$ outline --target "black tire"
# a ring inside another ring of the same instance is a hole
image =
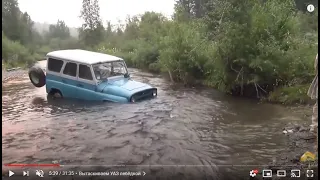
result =
[[[131,104],[132,103],[136,103],[136,99],[133,95],[130,99]]]
[[[35,67],[31,67],[28,74],[29,74],[29,78],[32,84],[36,87],[43,87],[45,84],[46,77],[44,71],[39,67],[33,66]]]
[[[63,97],[62,93],[60,93],[62,92],[56,89],[52,89],[49,94],[53,99],[62,99]]]

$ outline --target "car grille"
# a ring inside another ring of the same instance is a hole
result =
[[[133,95],[137,101],[144,99],[150,98],[153,97],[153,90],[155,89],[147,89],[149,90],[145,90],[137,93]]]

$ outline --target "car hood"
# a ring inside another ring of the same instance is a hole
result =
[[[125,79],[120,79],[122,80],[109,81],[108,83],[112,85],[120,87],[125,89],[131,91],[135,89],[141,88],[148,85],[145,84],[140,82],[139,82],[131,80]]]
[[[102,83],[98,85],[98,90],[102,92],[105,88],[109,87],[113,89],[117,87],[116,89],[121,88],[119,89],[124,89],[128,91],[133,91],[133,90],[145,87],[148,87],[148,85],[143,83],[131,80],[125,79],[117,79],[115,80],[110,80],[106,82],[102,82]],[[114,88],[112,88],[113,86]]]

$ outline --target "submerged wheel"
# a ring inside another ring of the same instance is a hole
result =
[[[57,89],[52,89],[49,94],[51,96],[53,96],[51,97],[55,99],[59,99],[63,98],[63,96],[61,92],[62,91],[60,91]]]
[[[46,77],[44,71],[39,67],[33,66],[35,67],[31,67],[28,74],[29,76],[29,78],[32,84],[36,87],[43,87],[45,85],[45,81]]]
[[[62,94],[59,92],[55,92],[53,95],[54,98],[62,98]]]
[[[136,101],[135,97],[133,95],[130,99],[131,104],[132,103],[135,103]]]

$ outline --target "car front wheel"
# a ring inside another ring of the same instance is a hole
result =
[[[62,93],[58,90],[56,89],[52,89],[50,93],[48,94],[54,99],[59,99],[63,98],[63,97]]]
[[[136,101],[135,97],[133,95],[130,99],[131,104],[132,103],[135,103]]]

